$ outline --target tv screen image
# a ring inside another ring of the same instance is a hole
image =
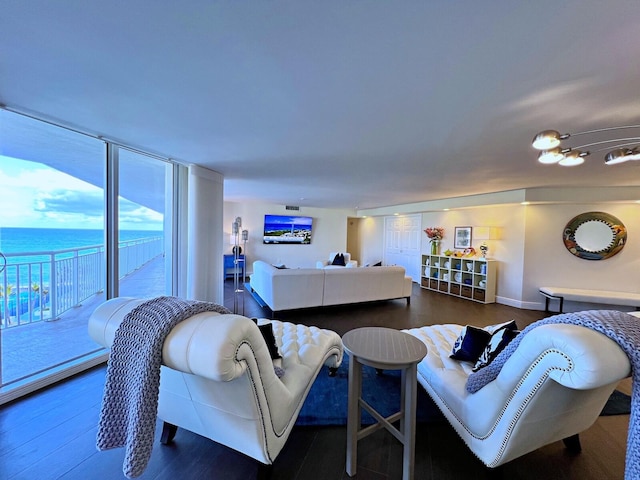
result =
[[[312,217],[294,216],[277,215],[265,214],[263,244],[311,244],[312,222]]]

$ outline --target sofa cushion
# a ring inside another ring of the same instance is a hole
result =
[[[481,328],[467,325],[462,330],[455,342],[452,349],[450,357],[462,361],[477,362],[492,337],[491,333]]]
[[[259,260],[253,263],[253,273],[250,278],[251,289],[274,311],[321,306],[323,297],[324,274],[323,270],[312,268],[300,268],[278,269],[263,261]]]
[[[339,267],[324,269],[324,283],[323,306],[346,304],[390,299],[403,298],[405,282],[405,268],[397,266],[391,266],[374,269],[366,268],[349,268]]]
[[[304,268],[296,268],[285,270],[279,270],[263,261],[253,262],[253,273],[250,278],[251,289],[274,311],[321,306],[335,305],[393,299],[410,298],[412,291],[412,278],[405,275],[405,268],[397,266],[380,267],[376,269],[356,268],[353,260],[354,269],[343,266],[329,266],[314,269]],[[344,253],[346,262],[348,254]]]

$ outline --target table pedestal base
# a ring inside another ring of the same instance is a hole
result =
[[[401,369],[401,410],[386,418],[381,415],[362,398],[362,365],[357,357],[352,356],[349,367],[347,435],[347,448],[346,471],[349,476],[354,476],[356,472],[357,460],[357,442],[380,429],[385,428],[399,441],[403,444],[403,480],[412,479],[414,474],[414,461],[415,445],[417,382],[417,367],[415,363]],[[363,407],[378,423],[361,428],[361,415]],[[398,429],[392,424],[399,420],[400,424]],[[395,365],[392,369],[399,369]],[[384,369],[386,367],[376,367]]]

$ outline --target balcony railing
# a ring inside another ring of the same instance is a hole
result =
[[[61,314],[77,306],[84,300],[104,290],[105,274],[104,246],[100,245],[63,250],[6,254],[7,265],[0,275],[0,328],[10,328],[38,321],[58,319]],[[163,237],[148,237],[119,243],[119,277],[123,278],[155,258],[163,254]]]

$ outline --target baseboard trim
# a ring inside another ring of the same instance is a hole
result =
[[[496,296],[496,303],[497,303],[521,309],[532,310],[538,310],[543,311],[545,310],[545,306],[543,302],[525,302],[511,298],[505,297]]]

